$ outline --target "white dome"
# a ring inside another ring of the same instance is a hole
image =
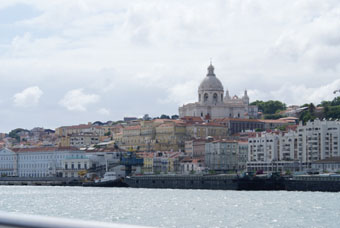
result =
[[[214,72],[214,68],[210,63],[210,66],[208,68],[208,73],[206,77],[203,80],[200,85],[198,90],[201,91],[224,91],[223,86],[219,79],[215,76]]]

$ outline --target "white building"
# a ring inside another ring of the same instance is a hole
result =
[[[255,171],[259,170],[270,171],[281,171],[285,170],[296,171],[311,168],[311,164],[316,161],[334,157],[340,157],[340,151],[339,145],[340,141],[340,121],[321,121],[317,119],[313,122],[309,121],[304,125],[300,124],[297,128],[297,131],[291,131],[284,134],[264,133],[260,136],[248,139],[249,147],[247,167],[249,171]]]
[[[235,170],[235,172],[238,168],[238,142],[236,141],[230,141],[219,140],[208,143],[206,143],[205,148],[205,165],[209,170],[213,170],[219,172],[225,172]]]
[[[219,80],[214,73],[214,68],[211,64],[208,68],[208,74],[201,83],[198,89],[198,102],[186,104],[179,108],[179,114],[180,118],[187,116],[198,116],[203,117],[208,119],[227,118],[225,117],[234,118],[242,118],[257,117],[258,110],[257,106],[249,106],[249,98],[245,90],[244,95],[241,99],[236,96],[230,97],[228,89],[224,97],[224,89],[222,84]]]
[[[190,157],[186,158],[180,162],[181,172],[183,174],[201,174],[205,168],[204,165],[204,159],[198,158],[188,158]]]
[[[302,160],[304,162],[310,163],[311,162],[324,159],[331,157],[335,157],[340,156],[340,150],[339,146],[340,140],[340,121],[321,121],[317,119],[313,122],[309,121],[304,127],[301,122],[297,129],[298,137],[298,150]]]
[[[315,172],[316,170],[322,173],[323,172],[335,172],[339,173],[340,169],[340,157],[333,157],[329,158],[313,162],[312,164],[312,168]]]
[[[299,160],[300,158],[299,154],[298,153],[297,142],[298,140],[297,133],[293,131],[289,131],[289,132],[279,136],[279,159],[277,160],[286,161]]]
[[[98,135],[92,134],[84,134],[78,135],[72,135],[68,138],[70,138],[70,146],[73,147],[81,148],[88,147],[94,144],[96,144],[100,142],[100,138]]]
[[[20,177],[39,177],[58,176],[62,176],[62,161],[71,155],[78,156],[84,155],[85,151],[81,151],[75,148],[66,148],[44,147],[40,148],[28,148],[12,149],[17,155],[17,175]]]
[[[246,169],[246,165],[248,158],[248,142],[240,142],[239,140],[238,145],[238,154],[237,152],[238,160],[238,165],[237,170],[240,171],[245,171]]]
[[[251,162],[264,162],[269,163],[273,161],[278,159],[279,137],[278,135],[269,133],[264,133],[259,136],[255,138],[250,138],[248,141],[248,161]]]
[[[17,154],[10,150],[6,148],[0,150],[0,176],[17,176]]]
[[[305,168],[309,168],[307,164],[301,162],[297,152],[297,137],[296,139],[297,134],[294,132],[289,132],[284,135],[275,133],[263,133],[253,138],[248,139],[249,146],[248,151],[248,155],[247,170],[250,171],[284,171],[297,171]]]
[[[72,178],[70,177],[78,178],[79,176],[83,176],[80,174],[84,174],[83,177],[86,173],[86,170],[90,168],[91,168],[91,161],[88,156],[84,155],[74,154],[70,155],[68,155],[62,162],[62,177],[67,177]]]

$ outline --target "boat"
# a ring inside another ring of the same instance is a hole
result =
[[[116,173],[114,172],[109,171],[105,173],[103,178],[96,180],[93,182],[89,182],[83,183],[83,186],[90,187],[90,186],[95,187],[127,187],[127,185],[124,181],[124,178],[120,177],[117,177]]]
[[[279,173],[275,173],[260,174],[256,174],[252,172],[247,172],[242,175],[236,179],[236,180],[238,184],[238,190],[269,190],[285,190],[285,182],[283,177],[281,177]]]

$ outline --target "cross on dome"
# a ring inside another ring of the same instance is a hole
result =
[[[215,76],[214,72],[214,68],[211,61],[210,60],[210,64],[208,68],[208,72],[207,76]]]

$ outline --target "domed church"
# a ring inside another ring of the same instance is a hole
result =
[[[208,72],[206,76],[201,83],[198,89],[198,102],[186,104],[179,108],[179,115],[181,118],[185,116],[198,116],[202,117],[206,119],[229,118],[257,118],[258,109],[257,106],[249,105],[249,98],[246,89],[242,98],[235,95],[232,97],[230,97],[228,89],[225,94],[223,86],[220,80],[216,76],[214,72],[214,68],[211,62],[208,68]]]

